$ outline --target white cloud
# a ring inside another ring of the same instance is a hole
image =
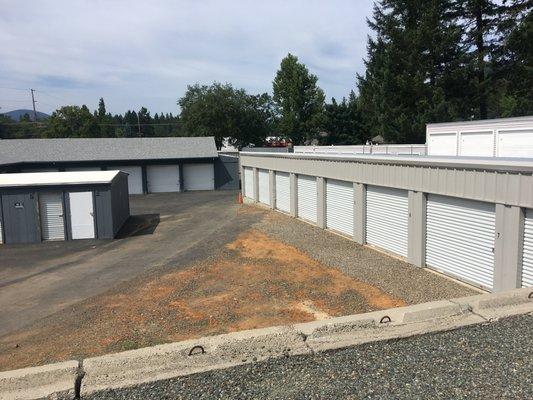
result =
[[[29,94],[5,88],[34,88],[42,92],[38,94],[39,108],[47,112],[66,102],[96,106],[99,97],[104,97],[109,110],[116,113],[145,105],[153,112],[177,112],[176,101],[191,83],[230,82],[251,92],[271,91],[272,80],[282,58],[289,52],[298,56],[319,78],[319,83],[329,97],[342,97],[355,87],[355,73],[363,71],[363,58],[366,52],[366,37],[369,32],[364,19],[371,14],[372,0],[344,1],[293,0],[289,1],[202,0],[162,1],[90,1],[58,0],[22,2],[0,0],[0,106],[2,110],[29,106]]]

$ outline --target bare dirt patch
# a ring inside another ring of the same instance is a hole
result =
[[[27,330],[0,338],[0,371],[80,357],[86,357],[173,341],[240,330],[308,321],[405,305],[402,299],[394,298],[372,285],[355,279],[334,268],[327,267],[294,248],[253,229],[242,234],[225,248],[217,258],[179,271],[174,271],[127,286],[124,290],[110,292],[90,299],[59,313]]]

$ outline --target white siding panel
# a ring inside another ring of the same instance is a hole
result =
[[[354,191],[352,182],[341,181],[328,179],[326,182],[326,227],[340,232],[353,237],[354,231]]]
[[[521,281],[522,287],[529,287],[533,286],[533,209],[527,209],[525,216],[525,224],[523,249],[522,270],[522,279]]]
[[[493,131],[486,131],[482,132],[462,132],[460,135],[460,156],[479,156],[490,157],[494,156],[494,135]]]
[[[522,130],[507,131],[503,130],[498,132],[498,157],[524,157],[529,158],[533,157],[533,129],[526,129]]]
[[[428,195],[427,208],[426,261],[427,266],[439,271],[490,290],[493,286],[495,218],[495,204],[435,195]]]
[[[253,170],[252,168],[244,167],[244,196],[251,199],[254,199],[254,187]]]
[[[430,134],[428,141],[428,154],[431,155],[457,156],[457,136],[455,132],[448,133]]]
[[[258,182],[259,198],[259,202],[265,204],[270,205],[270,189],[269,172],[268,170],[260,169],[258,172]]]
[[[210,163],[197,163],[193,164],[183,164],[183,174],[184,188],[186,191],[205,190],[214,190],[214,165]]]
[[[366,239],[367,243],[374,245],[404,257],[407,257],[408,241],[408,192],[404,190],[383,187],[371,186],[367,187],[366,217],[367,221],[366,234]]]
[[[40,215],[42,240],[65,240],[63,211],[63,198],[62,193],[43,193],[39,195],[39,207]]]
[[[317,186],[315,177],[303,175],[298,175],[297,180],[297,185],[298,189],[297,193],[298,199],[298,217],[317,223]]]
[[[276,172],[275,175],[276,204],[276,209],[289,213],[290,211],[290,174],[283,172]]]

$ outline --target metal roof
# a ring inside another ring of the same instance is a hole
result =
[[[530,126],[533,122],[533,115],[528,116],[491,119],[482,120],[460,121],[453,122],[431,123],[426,124],[427,128],[447,127],[468,126],[475,125],[473,126],[495,125],[520,124],[527,124]]]
[[[404,165],[422,166],[452,168],[472,169],[498,171],[507,171],[533,173],[533,158],[519,158],[485,157],[447,156],[404,155],[362,154],[356,154],[352,155],[342,154],[323,154],[289,153],[251,152],[241,152],[240,154],[244,156],[261,157],[306,159],[374,163]]]
[[[39,186],[73,185],[88,184],[106,184],[111,182],[120,172],[119,170],[109,170],[105,171],[53,172],[20,173],[4,174],[0,174],[0,187],[16,187]]]
[[[218,158],[214,137],[155,137],[153,138],[76,138],[54,139],[10,139],[0,140],[0,164],[9,164],[25,162],[64,162],[87,161],[118,161],[168,159],[203,158]]]

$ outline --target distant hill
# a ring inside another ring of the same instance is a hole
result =
[[[4,115],[8,116],[13,120],[17,122],[19,121],[20,117],[27,113],[28,114],[29,114],[31,118],[33,115],[33,110],[25,109],[19,109],[15,110],[3,113]],[[37,120],[43,120],[49,118],[49,115],[45,113],[37,111]]]

